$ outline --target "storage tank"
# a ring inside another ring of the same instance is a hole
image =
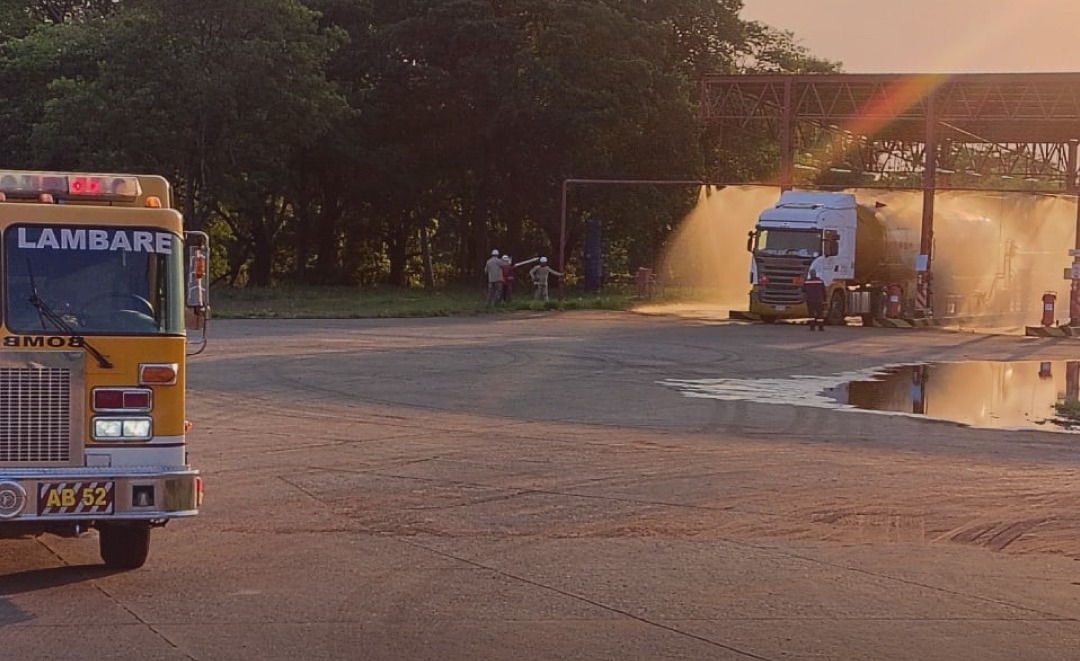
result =
[[[873,207],[860,204],[857,209],[856,249],[854,266],[856,282],[873,285],[886,285],[892,283],[904,283],[915,278],[914,268],[919,249],[919,234],[910,228],[892,223]]]

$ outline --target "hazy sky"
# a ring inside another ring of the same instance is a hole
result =
[[[795,33],[798,42],[817,56],[842,61],[844,71],[850,73],[1080,71],[1080,0],[744,0],[743,18],[757,20]]]

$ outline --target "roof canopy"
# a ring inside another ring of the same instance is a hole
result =
[[[1076,178],[1077,145],[1080,140],[1080,73],[1014,73],[1006,74],[792,74],[706,75],[702,80],[702,121],[743,130],[769,130],[779,141],[786,171],[799,162],[795,154],[810,152],[818,166],[853,163],[866,173],[919,173],[927,166],[924,147],[932,143],[938,156],[933,169],[955,168],[967,172],[1038,180],[1037,188],[1074,190]]]
[[[767,115],[782,115],[788,109],[796,121],[811,121],[835,126],[869,137],[920,140],[925,134],[928,119],[932,114],[938,126],[938,138],[965,142],[1006,143],[1059,142],[1080,139],[1080,73],[1027,73],[1023,74],[838,74],[707,76],[703,79],[704,93],[703,113],[706,121],[736,120],[745,121]]]

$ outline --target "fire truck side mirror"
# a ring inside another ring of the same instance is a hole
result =
[[[210,306],[209,301],[209,236],[203,232],[186,232],[185,237],[186,250],[185,255],[185,290],[185,325],[189,333],[189,356],[201,353],[205,348]],[[192,330],[197,332],[193,337]]]
[[[208,281],[206,267],[207,254],[199,247],[190,247],[188,253],[187,286],[186,305],[190,308],[197,310],[207,307],[208,293]]]

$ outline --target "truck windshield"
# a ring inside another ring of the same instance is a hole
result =
[[[38,225],[12,225],[3,235],[3,321],[10,331],[25,333],[63,333],[49,318],[47,312],[53,312],[75,333],[91,335],[183,334],[184,329],[182,289],[183,268],[181,242],[177,235],[160,229],[104,226]]]
[[[804,256],[818,256],[821,252],[822,239],[820,231],[812,230],[771,229],[759,228],[756,235],[755,252],[780,255],[785,254]]]

